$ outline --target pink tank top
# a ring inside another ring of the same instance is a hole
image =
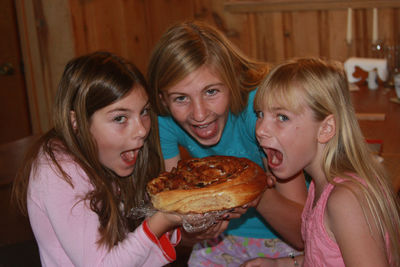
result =
[[[336,267],[345,266],[339,247],[328,235],[326,231],[323,218],[327,201],[330,194],[334,187],[331,183],[326,186],[314,208],[313,205],[315,194],[314,182],[312,181],[309,188],[307,200],[302,215],[302,225],[301,229],[303,240],[305,240],[305,256],[303,266],[311,267],[313,266]],[[335,179],[335,182],[340,182],[344,179]]]

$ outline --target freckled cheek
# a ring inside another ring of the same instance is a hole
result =
[[[297,130],[295,126],[294,128],[288,129],[280,134],[281,143],[282,142],[283,142],[287,144],[287,146],[291,146],[295,144],[301,140],[301,137],[297,135],[299,134],[298,129]]]
[[[219,115],[224,115],[228,114],[229,110],[229,99],[227,99],[219,103],[213,103],[211,107],[209,108],[210,110],[214,109],[214,112]]]
[[[98,143],[98,155],[100,162],[104,165],[108,167],[111,167],[109,166],[115,159],[115,155],[119,154],[117,153],[115,153],[117,145],[117,144],[109,142],[106,141],[108,140],[102,140],[104,141]]]
[[[180,108],[170,108],[170,111],[172,116],[176,121],[181,122],[185,122],[188,118],[190,114],[190,109],[187,107],[182,107]]]
[[[148,120],[143,122],[143,125],[146,131],[146,133],[145,137],[146,137],[148,136],[151,129],[151,121],[150,119]]]

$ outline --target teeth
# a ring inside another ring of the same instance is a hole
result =
[[[272,158],[271,162],[274,164],[279,164],[280,161],[276,156],[275,154]]]
[[[277,150],[271,148],[269,149],[268,150],[268,154],[269,162],[272,164],[277,166],[281,164],[283,160],[283,156],[281,152]]]
[[[134,151],[127,151],[129,152],[125,152],[121,154],[121,156],[124,160],[129,161],[133,160],[134,158]]]
[[[195,126],[201,129],[204,128],[208,127],[208,123],[207,125]]]

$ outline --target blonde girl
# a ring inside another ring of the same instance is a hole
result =
[[[253,109],[253,101],[258,86],[269,70],[267,64],[250,59],[244,55],[219,31],[206,23],[198,21],[187,21],[171,26],[163,35],[155,47],[151,57],[148,70],[150,98],[158,114],[161,145],[167,171],[176,166],[180,158],[179,146],[184,147],[192,157],[203,157],[211,155],[225,155],[248,158],[265,168],[265,155],[258,145],[255,135],[256,116]],[[300,171],[292,177],[291,181],[279,183],[273,188],[266,190],[258,204],[252,202],[246,213],[239,218],[233,218],[247,209],[237,209],[232,213],[227,230],[217,238],[200,242],[195,245],[189,262],[189,266],[219,265],[226,266],[235,266],[250,258],[263,254],[273,257],[282,257],[295,250],[288,243],[300,250],[303,246],[300,233],[301,211],[306,198],[306,187],[304,177]],[[211,238],[225,230],[228,221],[223,221],[196,240]]]
[[[351,101],[346,75],[341,64],[310,58],[304,58],[286,62],[274,68],[261,85],[256,97],[255,106],[258,116],[256,131],[257,139],[268,156],[269,167],[277,179],[284,180],[300,169],[304,169],[312,177],[307,200],[302,216],[302,235],[305,242],[305,256],[274,260],[260,258],[247,263],[246,266],[291,266],[303,262],[303,266],[400,266],[400,225],[399,206],[389,180],[380,164],[369,149],[361,132]]]

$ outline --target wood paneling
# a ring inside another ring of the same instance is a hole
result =
[[[23,73],[22,57],[20,47],[17,26],[16,14],[13,0],[4,0],[0,2],[0,35],[2,38],[0,42],[0,120],[1,124],[0,143],[9,142],[26,136],[31,134],[31,129],[30,120],[27,102],[28,102]]]
[[[67,60],[75,55],[73,48],[73,38],[71,33],[70,14],[69,8],[67,4],[64,0],[51,0],[46,1],[42,0],[15,0],[18,17],[18,23],[25,70],[25,77],[27,88],[32,125],[34,133],[40,133],[48,129],[51,125],[51,120],[52,104],[59,80],[65,64]]]
[[[274,63],[280,62],[289,58],[303,56],[320,56],[343,61],[350,56],[367,57],[372,56],[371,42],[372,32],[372,8],[377,6],[379,18],[379,38],[386,43],[398,42],[400,38],[400,1],[396,0],[373,1],[369,0],[300,0],[296,1],[280,0],[239,1],[235,0],[104,0],[16,0],[23,43],[24,59],[28,59],[27,77],[31,112],[34,116],[33,122],[35,133],[49,128],[49,112],[60,75],[65,64],[71,57],[98,50],[108,50],[127,58],[135,63],[141,71],[145,73],[152,48],[165,30],[173,23],[187,19],[198,19],[206,21],[216,26],[235,44],[246,54],[257,59]],[[353,41],[351,45],[346,44],[347,7],[353,7]]]
[[[239,39],[239,44],[243,44],[242,48],[246,53],[259,59],[271,62],[278,62],[292,57],[307,56],[319,56],[343,61],[350,56],[367,57],[372,57],[372,7],[378,8],[379,38],[383,43],[390,44],[399,42],[400,37],[399,22],[400,12],[400,1],[345,1],[341,0],[319,1],[315,0],[301,1],[269,0],[261,1],[228,1],[224,4],[226,12],[236,15],[244,14],[255,17],[243,30],[238,29]],[[353,42],[349,46],[346,42],[347,12],[348,7],[353,8],[353,18],[352,22]],[[245,30],[257,28],[257,34],[253,36],[256,40],[246,40],[248,35]],[[246,46],[246,42],[254,44],[257,46]],[[255,23],[259,25],[251,25]]]

